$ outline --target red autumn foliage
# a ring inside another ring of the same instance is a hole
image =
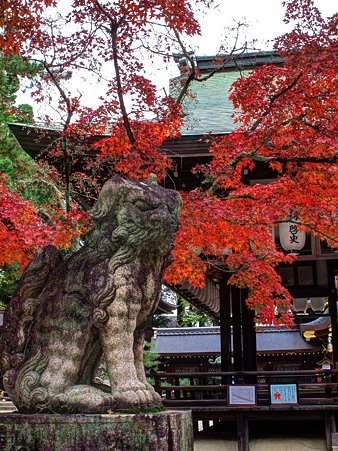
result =
[[[294,23],[294,30],[276,40],[275,49],[286,59],[283,68],[272,65],[259,67],[233,85],[231,97],[237,112],[235,118],[237,128],[233,133],[214,139],[211,149],[213,160],[203,171],[212,183],[212,189],[183,193],[184,205],[174,253],[175,260],[166,273],[167,280],[176,284],[185,279],[202,286],[207,268],[220,267],[230,273],[229,282],[249,289],[248,304],[255,309],[260,320],[269,323],[275,323],[275,306],[288,306],[290,296],[274,269],[280,262],[290,262],[291,258],[278,251],[271,236],[271,229],[296,213],[302,229],[326,239],[331,246],[338,246],[337,228],[338,208],[337,169],[338,87],[337,30],[338,16],[324,20],[311,0],[286,0],[286,20]],[[56,87],[60,101],[57,109],[64,115],[62,139],[52,153],[63,162],[59,174],[68,197],[67,204],[70,208],[70,186],[80,191],[85,178],[94,185],[99,182],[105,166],[107,176],[117,172],[133,178],[143,178],[153,171],[162,179],[171,162],[158,150],[163,140],[177,135],[181,123],[180,108],[169,97],[162,101],[154,86],[144,75],[144,57],[140,50],[148,55],[162,54],[167,61],[172,41],[184,32],[191,36],[200,32],[190,4],[187,0],[119,1],[75,0],[65,20],[70,29],[58,28],[57,20],[46,20],[41,13],[50,2],[33,2],[19,14],[20,5],[27,4],[22,0],[16,0],[0,23],[5,32],[0,37],[1,49],[6,43],[8,52],[20,52],[26,57],[38,59],[45,69],[37,85],[36,97],[41,101],[49,96],[42,90],[45,84]],[[73,72],[84,69],[107,79],[107,89],[97,110],[82,106],[80,96],[71,95],[65,87]],[[243,171],[253,171],[258,162],[266,164],[275,173],[276,179],[268,185],[248,185],[243,182]],[[81,146],[81,139],[110,129],[111,136],[98,144],[102,156],[94,163]],[[85,169],[97,166],[91,176],[75,169],[80,158]],[[64,244],[74,231],[68,228],[59,239]],[[74,136],[79,140],[79,146],[69,145]],[[35,233],[35,221],[30,225],[31,235]],[[288,324],[290,319],[287,313],[281,317]],[[9,215],[16,220],[13,207]],[[126,107],[126,97],[131,103],[132,107]],[[23,243],[17,241],[16,250]],[[14,255],[14,248],[7,255]]]
[[[162,109],[161,114],[161,119],[154,121],[129,121],[133,131],[134,143],[130,142],[123,123],[118,123],[111,128],[110,133],[111,136],[100,141],[92,146],[100,152],[100,157],[110,157],[114,162],[114,170],[130,178],[145,179],[152,173],[157,174],[159,180],[164,179],[166,172],[171,166],[171,161],[163,152],[159,150],[161,145],[166,138],[174,138],[178,136],[178,131],[182,121],[180,115],[181,107],[174,102],[172,98],[166,98],[162,103],[166,109]]]
[[[46,7],[56,5],[56,0],[32,0],[28,2],[20,0],[2,0],[0,4],[0,27],[2,31],[0,34],[0,48],[2,53],[6,55],[19,53],[25,45],[28,39],[39,36],[40,23],[41,19],[41,14]]]
[[[1,257],[0,262],[2,266],[7,264],[18,263],[22,270],[38,249],[48,244],[53,244],[61,248],[66,249],[70,248],[72,241],[77,237],[81,236],[88,229],[89,221],[87,214],[74,209],[68,214],[63,212],[58,208],[54,207],[50,217],[52,224],[48,225],[42,219],[37,208],[33,205],[31,201],[24,200],[18,195],[8,189],[4,175],[0,173],[0,200],[1,204],[0,217],[0,237]]]
[[[235,118],[238,126],[234,132],[216,139],[211,147],[214,158],[208,167],[203,168],[208,177],[213,180],[213,191],[190,194],[185,201],[185,210],[177,239],[178,245],[171,274],[172,280],[179,280],[186,275],[180,271],[183,264],[192,281],[203,284],[203,268],[195,263],[194,251],[196,247],[214,264],[225,258],[222,254],[222,247],[232,252],[225,260],[231,276],[230,282],[249,289],[248,305],[255,309],[262,322],[275,323],[274,305],[287,307],[290,298],[274,268],[280,263],[290,258],[277,251],[271,237],[271,230],[292,214],[297,214],[303,230],[326,239],[332,247],[338,247],[338,179],[337,134],[338,130],[337,99],[338,89],[337,30],[338,15],[324,21],[311,1],[291,0],[287,3],[286,20],[297,20],[294,31],[276,40],[276,50],[286,58],[283,68],[271,65],[258,68],[233,84],[231,98],[237,111]],[[270,184],[249,186],[243,183],[243,170],[251,172],[261,161],[275,171],[275,179]],[[288,315],[283,314],[283,321],[288,323]]]

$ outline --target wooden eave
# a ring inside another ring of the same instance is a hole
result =
[[[220,68],[220,72],[230,72],[242,70],[250,70],[262,65],[271,64],[279,66],[283,66],[285,59],[280,56],[276,51],[263,51],[258,52],[245,53],[238,55],[219,55],[217,61],[215,61],[215,56],[196,56],[196,62],[198,69],[201,73],[209,73],[216,68]],[[222,65],[219,61],[223,58],[224,61]]]
[[[60,138],[61,130],[54,128],[48,128],[25,124],[9,123],[8,125],[24,151],[34,159],[36,159],[45,152],[47,152],[56,141]],[[173,159],[211,157],[209,150],[210,143],[208,143],[203,135],[187,135],[172,139],[168,139],[164,141],[160,148],[168,157]],[[91,145],[102,139],[106,138],[110,135],[94,135],[85,139],[86,144]],[[93,150],[93,157],[96,153]]]

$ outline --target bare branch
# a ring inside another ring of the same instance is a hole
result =
[[[95,3],[103,14],[107,17],[110,23],[110,36],[112,41],[113,59],[116,80],[117,86],[117,92],[124,126],[128,137],[131,144],[135,144],[135,139],[130,123],[124,100],[122,83],[120,69],[119,64],[119,60],[117,46],[117,32],[118,28],[121,24],[123,22],[124,16],[121,17],[119,21],[118,21],[96,0]]]

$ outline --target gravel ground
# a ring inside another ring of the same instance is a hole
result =
[[[326,451],[325,431],[323,422],[307,421],[281,422],[273,421],[275,422],[260,422],[249,424],[250,433],[250,451],[304,451],[308,450],[315,451]],[[194,445],[194,451],[237,451],[237,436],[235,424],[227,423],[219,423],[203,431],[199,432],[195,438]]]
[[[298,438],[291,437],[293,438],[257,439],[250,440],[250,451],[304,451],[308,450],[315,451],[326,451],[325,439],[314,439]],[[194,451],[238,451],[237,442],[233,440],[197,439],[194,443]]]

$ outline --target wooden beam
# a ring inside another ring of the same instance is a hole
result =
[[[331,451],[332,449],[333,441],[333,437],[334,435],[334,440],[335,442],[336,431],[335,412],[325,412],[325,424],[326,444],[326,450]]]
[[[221,353],[221,371],[228,372],[232,370],[231,365],[231,323],[230,288],[227,284],[228,276],[222,275],[219,280],[220,292],[220,331]],[[223,383],[231,383],[231,378],[227,377],[229,378],[224,378]]]
[[[338,270],[338,264],[335,260],[331,262],[328,262],[328,282],[329,294],[328,298],[329,304],[329,312],[331,317],[332,337],[333,354],[332,355],[334,366],[334,368],[338,368],[338,334],[337,311],[337,290],[335,284],[335,275]]]
[[[241,302],[240,289],[232,285],[231,290],[231,298],[232,314],[233,336],[233,345],[234,367],[234,371],[243,371],[242,350],[242,330],[241,307]]]
[[[238,412],[236,415],[237,430],[238,442],[238,451],[249,451],[249,428],[247,414],[244,412]]]
[[[241,301],[242,305],[242,322],[243,344],[243,357],[244,371],[257,371],[257,352],[256,335],[254,317],[254,311],[249,309],[246,303],[247,294],[246,290],[242,290],[241,293],[242,297]],[[256,377],[252,377],[244,381],[250,383],[256,383]]]

